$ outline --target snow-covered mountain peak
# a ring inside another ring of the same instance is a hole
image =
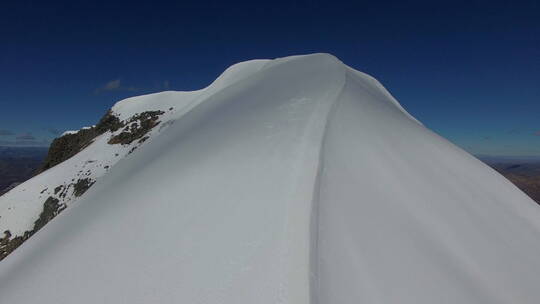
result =
[[[28,239],[22,246],[0,263],[0,303],[23,303],[306,303],[537,303],[540,296],[536,283],[540,278],[540,210],[534,202],[496,172],[415,121],[376,79],[350,68],[328,53],[247,62],[232,66],[207,88],[190,92],[163,92],[121,100],[93,127],[56,140],[43,172],[0,197],[0,231],[8,231],[0,240],[0,253],[8,253]]]

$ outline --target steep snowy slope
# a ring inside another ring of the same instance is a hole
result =
[[[0,261],[9,254],[50,220],[79,199],[95,182],[109,171],[116,163],[159,134],[176,120],[202,100],[230,83],[248,76],[262,67],[268,61],[258,60],[247,63],[236,64],[228,69],[206,89],[194,92],[174,92],[170,91],[131,98],[118,102],[101,120],[96,126],[84,128],[78,131],[67,131],[58,139],[54,141],[52,146],[43,173],[22,184],[8,193],[0,197]],[[57,158],[62,160],[71,154],[69,150],[78,150],[82,150],[60,163]]]
[[[243,63],[221,77],[207,89],[189,93],[170,92],[122,101],[112,109],[124,121],[152,104],[161,105],[151,110],[177,109],[160,123],[166,126],[126,158],[120,160],[71,206],[0,263],[0,303],[261,303],[539,303],[540,291],[535,284],[540,281],[540,210],[536,204],[497,173],[421,125],[405,111],[375,79],[351,69],[329,55],[317,54]]]

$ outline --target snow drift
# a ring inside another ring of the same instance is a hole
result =
[[[95,185],[0,264],[0,303],[402,303],[538,303],[540,299],[540,207],[492,169],[429,130],[409,115],[374,78],[350,68],[331,55],[318,54],[269,60],[250,61],[233,66],[207,88],[196,92],[164,92],[121,101],[112,110],[122,121],[142,111],[161,110],[167,113],[145,144],[119,160],[106,172],[97,176]],[[128,147],[106,144],[113,133],[107,132],[74,157],[14,189],[28,189],[44,176],[61,176],[85,160],[85,153],[108,160],[111,154]],[[36,211],[10,216],[9,225],[34,221]],[[16,192],[6,194],[16,207]]]

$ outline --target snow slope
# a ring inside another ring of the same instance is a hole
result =
[[[539,303],[540,259],[540,210],[536,204],[498,173],[421,125],[373,78],[348,67],[331,55],[318,54],[265,61],[251,61],[234,66],[207,88],[196,92],[167,92],[121,101],[112,110],[124,119],[149,108],[170,111],[148,141],[97,178],[96,185],[0,264],[0,303],[415,303]],[[97,141],[87,148],[98,152],[108,144]],[[66,170],[69,160],[49,170],[53,172]],[[35,183],[43,173],[27,183]]]
[[[29,180],[4,195],[0,197],[0,238],[2,232],[7,231],[14,237],[23,235],[27,231],[31,230],[43,209],[44,202],[49,196],[60,200],[60,204],[69,207],[79,199],[74,193],[73,184],[80,179],[98,180],[110,170],[117,162],[126,157],[143,143],[134,142],[130,144],[108,144],[109,138],[119,134],[122,130],[114,132],[107,132],[94,139],[93,143],[73,157]],[[112,113],[122,121],[126,121],[141,113],[148,111],[163,111],[159,118],[160,124],[157,128],[152,129],[147,135],[150,140],[173,123],[186,112],[196,105],[201,100],[228,85],[228,80],[238,80],[248,76],[259,69],[267,61],[263,60],[256,60],[249,64],[241,63],[228,68],[214,83],[202,90],[194,92],[175,92],[169,91],[130,98],[120,101],[111,109]],[[61,135],[75,134],[79,131],[66,131]],[[63,187],[58,192],[54,190],[59,186]]]

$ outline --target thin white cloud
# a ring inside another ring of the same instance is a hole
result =
[[[121,80],[120,79],[116,79],[116,80],[109,81],[108,84],[107,82],[103,88],[105,90],[112,90],[119,89],[121,84]]]
[[[28,133],[24,133],[19,135],[15,138],[18,140],[27,140],[32,141],[36,140],[36,139],[32,134]]]
[[[104,92],[111,91],[117,91],[121,90],[128,91],[138,91],[139,89],[135,87],[131,86],[123,86],[121,80],[122,79],[116,79],[108,82],[104,85],[94,90],[94,93],[97,94]]]

